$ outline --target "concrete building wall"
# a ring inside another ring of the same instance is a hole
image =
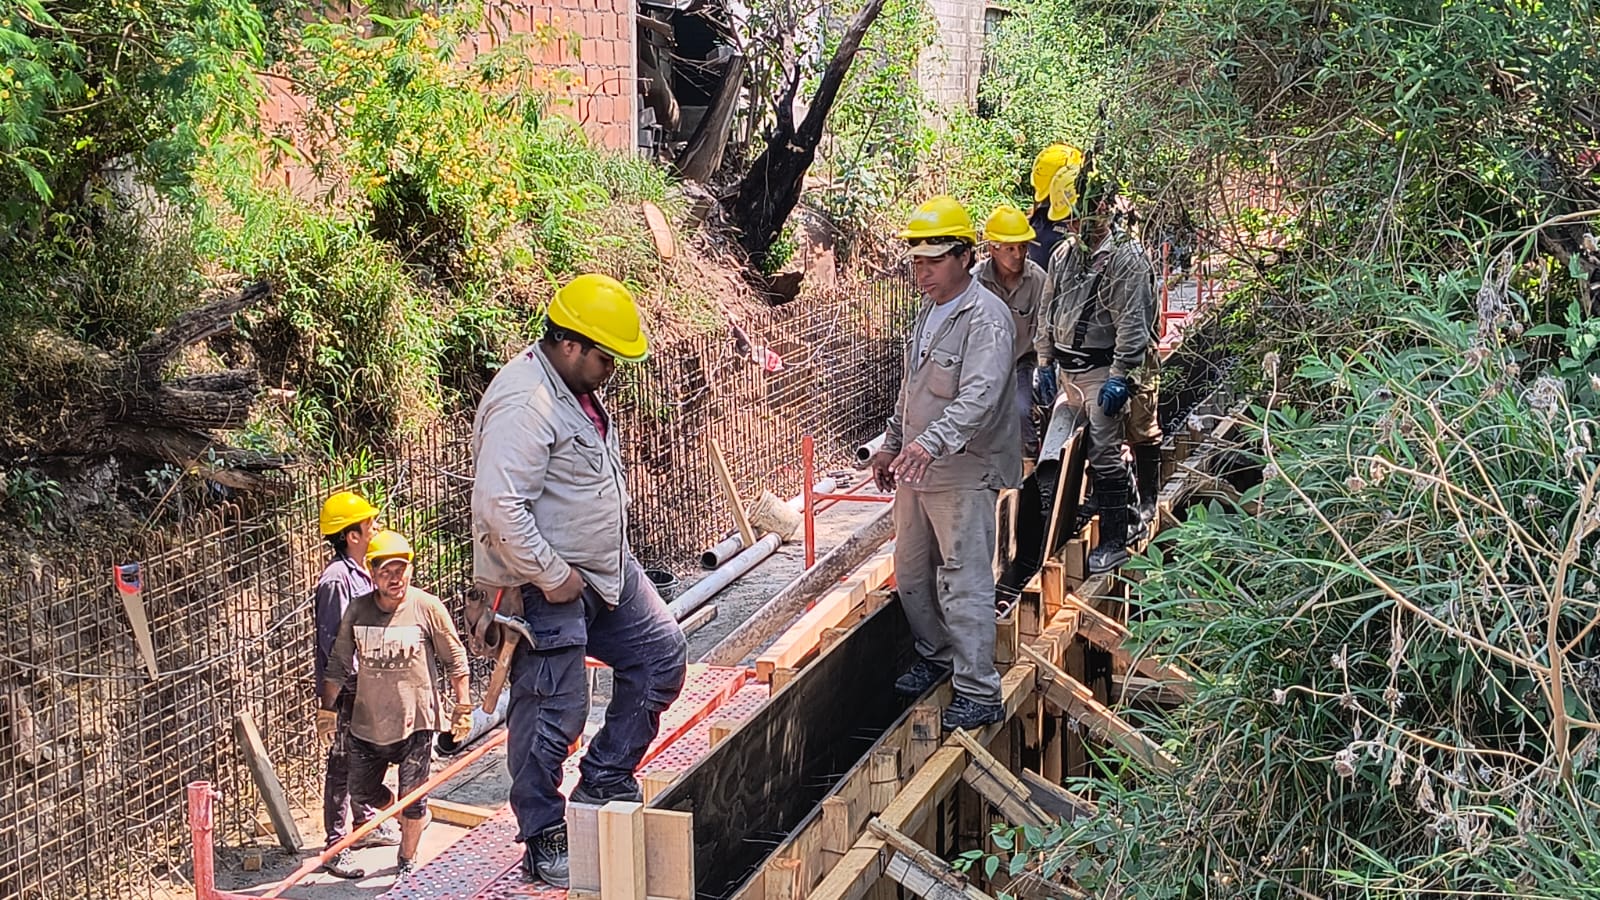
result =
[[[935,45],[923,53],[918,66],[919,85],[927,98],[938,107],[965,106],[975,108],[984,47],[986,0],[930,0],[929,5],[938,23],[938,34]]]

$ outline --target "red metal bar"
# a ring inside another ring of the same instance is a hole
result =
[[[218,794],[207,781],[196,781],[187,785],[188,816],[193,848],[193,878],[196,900],[247,900],[248,895],[217,891],[215,886],[214,839],[214,818],[213,804]]]
[[[1169,307],[1169,281],[1170,275],[1169,260],[1170,242],[1164,241],[1161,246],[1161,265],[1160,330],[1157,336],[1158,341],[1165,336]]]
[[[810,569],[815,563],[815,497],[813,489],[814,467],[814,439],[809,433],[802,436],[803,502],[804,546],[805,568]]]

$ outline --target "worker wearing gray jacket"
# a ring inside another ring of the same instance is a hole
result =
[[[508,715],[508,766],[513,779],[510,800],[524,845],[524,875],[558,887],[568,886],[568,859],[561,784],[563,763],[588,718],[586,653],[612,667],[614,689],[603,726],[589,744],[571,800],[591,804],[642,798],[634,770],[659,729],[660,715],[681,691],[687,665],[683,633],[627,545],[627,494],[617,432],[599,394],[620,361],[643,361],[648,349],[635,302],[625,286],[603,275],[582,275],[558,291],[550,303],[543,339],[514,358],[495,375],[476,412],[473,442],[476,471],[472,504],[476,595],[467,612],[471,643],[479,653],[491,635],[493,613],[524,616],[536,646],[518,643],[512,661]]]
[[[900,236],[909,242],[915,279],[926,300],[911,330],[896,410],[887,423],[883,445],[869,462],[880,488],[895,491],[895,571],[901,603],[910,624],[919,660],[894,686],[897,693],[915,697],[953,673],[954,698],[942,717],[944,728],[976,728],[1003,718],[1000,678],[994,664],[995,512],[999,491],[1019,483],[1021,440],[1014,414],[1014,334],[1009,307],[970,275],[977,235],[967,212],[951,197],[937,197],[919,207]]]
[[[1055,473],[1067,440],[1080,423],[1087,422],[1088,460],[1095,503],[1101,518],[1098,542],[1089,554],[1088,567],[1093,574],[1109,571],[1128,559],[1129,505],[1132,486],[1121,457],[1128,400],[1139,390],[1153,336],[1155,308],[1152,267],[1136,239],[1115,225],[1115,184],[1096,175],[1089,178],[1080,216],[1081,236],[1061,242],[1052,253],[1048,272],[1050,299],[1043,307],[1035,341],[1043,395],[1054,395],[1051,420],[1041,446],[1038,469],[1046,520],[1054,500]]]

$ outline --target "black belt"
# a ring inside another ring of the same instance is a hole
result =
[[[1074,349],[1057,347],[1057,364],[1064,371],[1071,373],[1080,373],[1093,369],[1111,366],[1114,356],[1114,348],[1084,348]]]

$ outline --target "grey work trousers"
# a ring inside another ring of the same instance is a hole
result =
[[[1059,461],[1065,444],[1079,424],[1087,418],[1087,437],[1089,441],[1087,464],[1094,474],[1101,477],[1116,476],[1125,471],[1121,458],[1126,408],[1117,416],[1108,416],[1099,405],[1099,393],[1109,374],[1109,367],[1097,367],[1081,372],[1067,372],[1058,368],[1058,390],[1046,435],[1041,444],[1039,462]]]
[[[927,492],[901,486],[896,493],[893,509],[895,529],[895,575],[903,609],[911,626],[916,652],[923,658],[952,668],[954,692],[985,705],[1001,703],[1001,680],[995,665],[994,570],[996,489],[977,489]]]

